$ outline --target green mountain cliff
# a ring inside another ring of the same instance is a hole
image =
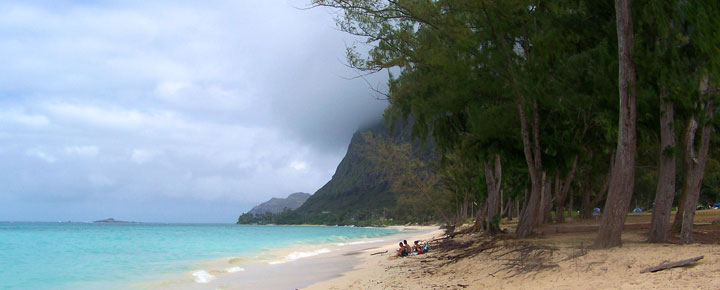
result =
[[[362,135],[368,131],[381,138],[391,138],[393,143],[400,143],[411,142],[411,135],[410,126],[398,126],[392,131],[381,121],[357,131],[352,138],[345,156],[338,166],[332,179],[311,196],[307,200],[302,206],[292,211],[286,211],[271,217],[267,215],[262,218],[249,219],[245,218],[246,223],[309,224],[346,224],[361,225],[385,223],[397,223],[412,219],[398,213],[397,207],[398,193],[393,192],[389,183],[382,170],[375,165],[362,151],[368,147]],[[422,145],[416,142],[413,147],[413,154],[424,161],[432,158],[431,145]]]

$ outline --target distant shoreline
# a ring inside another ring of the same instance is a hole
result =
[[[128,221],[116,220],[113,218],[108,218],[106,219],[93,221],[93,223],[138,223],[140,222]]]

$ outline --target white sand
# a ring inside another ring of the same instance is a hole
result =
[[[422,255],[402,258],[365,254],[360,257],[364,260],[351,271],[340,277],[311,285],[308,289],[720,289],[720,245],[695,245],[647,244],[639,231],[623,234],[624,247],[605,250],[589,249],[586,255],[567,259],[580,251],[580,245],[592,245],[596,233],[585,233],[563,234],[528,240],[532,244],[548,245],[560,248],[552,255],[552,263],[557,263],[557,267],[513,276],[514,272],[501,270],[507,261],[496,260],[498,255],[508,250],[503,248],[493,253],[489,251],[442,266],[448,260],[437,260],[438,252],[431,252],[426,256]],[[642,269],[670,261],[676,261],[701,255],[705,256],[695,266],[671,269],[654,273],[639,273]],[[464,236],[457,239],[478,240],[476,236]],[[427,238],[430,234],[417,236],[411,239]],[[391,253],[393,245],[383,247]],[[426,274],[426,270],[432,270],[433,274]],[[511,240],[507,243],[515,243],[519,241]]]

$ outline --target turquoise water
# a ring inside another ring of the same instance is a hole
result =
[[[251,226],[207,224],[101,224],[79,223],[0,223],[0,289],[72,289],[85,288],[89,285],[102,285],[106,288],[125,288],[121,285],[156,280],[164,274],[180,273],[193,270],[193,265],[201,261],[225,257],[250,257],[268,249],[288,247],[298,243],[313,244],[343,242],[354,239],[378,237],[395,233],[392,229],[312,226]]]

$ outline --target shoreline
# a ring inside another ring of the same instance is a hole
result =
[[[379,261],[395,259],[401,259],[395,256],[399,241],[406,240],[411,244],[416,240],[426,241],[444,236],[444,231],[437,226],[428,227],[425,232],[418,232],[411,235],[402,235],[399,233],[395,235],[399,240],[371,249],[361,250],[357,256],[360,261],[351,269],[340,274],[334,278],[321,281],[306,286],[300,289],[312,290],[333,289],[366,289],[373,284],[366,283],[361,286],[357,285],[358,280],[370,277],[379,277],[374,275],[383,270]],[[416,256],[404,257],[402,259],[409,259],[422,258],[424,254]]]
[[[355,239],[317,244],[294,243],[286,247],[265,249],[253,255],[224,257],[194,263],[192,271],[174,274],[164,280],[131,284],[132,289],[298,289],[328,280],[339,278],[354,270],[357,265],[362,263],[366,252],[388,247],[397,247],[396,239],[409,240],[431,233],[440,232],[437,226],[390,226],[382,228],[399,230],[398,232],[383,236]],[[388,251],[394,254],[394,249]]]

